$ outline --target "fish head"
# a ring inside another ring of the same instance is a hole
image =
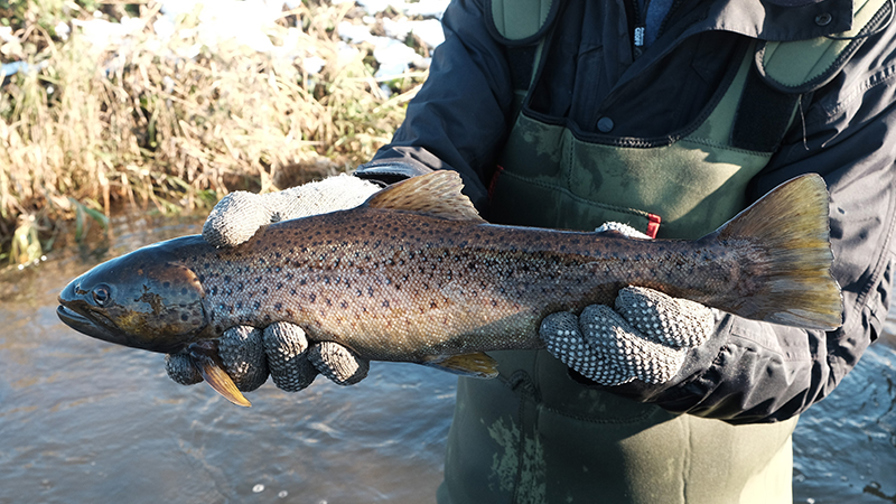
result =
[[[58,317],[69,326],[86,335],[121,345],[164,353],[176,353],[192,342],[198,340],[209,324],[202,302],[205,294],[197,275],[160,247],[148,247],[103,263],[70,282],[59,295]]]

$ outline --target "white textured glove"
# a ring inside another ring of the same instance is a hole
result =
[[[263,384],[269,373],[278,387],[291,393],[308,387],[319,372],[338,384],[347,385],[357,383],[367,375],[369,363],[344,346],[330,342],[308,343],[304,332],[299,326],[285,322],[277,322],[263,329],[241,326],[228,329],[218,341],[218,352],[226,370],[241,391],[255,390]],[[234,192],[223,198],[210,213],[203,228],[203,236],[209,243],[218,247],[236,246],[252,237],[260,226],[284,220],[351,208],[359,205],[380,188],[376,184],[346,175],[340,175],[278,192],[260,195],[246,192]],[[174,381],[186,385],[201,382],[202,378],[186,353],[167,356],[166,367],[169,375]]]
[[[716,323],[713,310],[696,302],[671,297],[658,291],[640,287],[626,287],[620,291],[615,301],[615,309],[605,305],[593,305],[586,307],[578,317],[569,311],[550,314],[541,322],[540,335],[549,352],[578,373],[600,384],[610,386],[623,384],[637,379],[650,384],[660,384],[669,381],[680,370],[689,349],[700,345],[709,339]],[[630,237],[645,239],[650,238],[625,224],[609,222],[598,228],[597,232],[615,231]]]
[[[369,362],[358,357],[346,347],[330,342],[322,342],[309,345],[304,332],[299,326],[284,322],[276,322],[263,330],[245,326],[240,326],[228,329],[218,341],[218,353],[228,374],[240,390],[246,392],[257,389],[265,382],[269,372],[276,386],[287,392],[297,392],[311,384],[319,372],[340,385],[352,385],[366,377],[369,369]],[[169,377],[180,384],[189,385],[201,382],[202,377],[186,352],[167,356],[166,367]]]
[[[652,384],[666,383],[680,370],[689,349],[703,344],[711,335],[715,325],[713,311],[701,304],[687,300],[675,298],[654,290],[638,287],[626,287],[619,292],[614,309],[605,305],[593,305],[586,307],[578,317],[570,312],[553,313],[544,319],[540,328],[540,336],[545,343],[549,352],[578,373],[602,385],[620,385],[637,379]]]
[[[203,236],[207,242],[217,247],[235,246],[244,242],[253,236],[259,227],[279,221],[353,208],[364,202],[367,198],[380,189],[376,184],[348,175],[340,175],[274,193],[258,194],[241,191],[230,193],[219,201],[208,216],[203,228]]]

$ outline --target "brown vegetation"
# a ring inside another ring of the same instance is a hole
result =
[[[58,20],[41,21],[51,0],[29,0],[15,32],[23,42],[16,47],[0,46],[4,62],[22,58],[32,69],[12,76],[0,91],[0,248],[14,264],[32,260],[49,238],[66,234],[68,220],[93,218],[100,221],[119,203],[139,205],[165,212],[206,207],[232,189],[270,190],[351,167],[367,160],[390,137],[423,76],[392,84],[400,92],[388,99],[372,77],[372,69],[363,51],[349,61],[340,60],[335,26],[355,9],[350,5],[309,4],[283,14],[282,23],[265,34],[276,44],[287,35],[287,26],[299,26],[305,54],[296,54],[293,61],[256,52],[237,44],[211,52],[188,30],[197,24],[195,15],[179,18],[181,34],[161,47],[151,27],[159,8],[148,3],[137,6],[143,26],[136,43],[98,50],[75,30],[64,43],[49,27]],[[316,56],[326,61],[322,70],[311,75],[302,68],[303,57]],[[86,11],[69,14],[87,18]]]

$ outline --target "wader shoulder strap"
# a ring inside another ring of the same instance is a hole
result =
[[[756,71],[748,76],[740,103],[747,105],[738,107],[731,139],[733,146],[750,150],[769,151],[776,148],[791,124],[801,95],[817,90],[834,78],[867,38],[893,19],[893,0],[855,0],[853,26],[851,30],[836,35],[796,41],[778,42],[763,41],[758,44],[755,55]]]
[[[491,0],[490,8],[486,11],[491,20],[487,25],[492,36],[506,47],[508,60],[510,66],[513,89],[517,91],[517,105],[514,112],[517,112],[534,75],[535,66],[540,57],[541,42],[556,18],[562,0]]]
[[[755,52],[756,72],[751,72],[744,84],[744,91],[734,121],[731,140],[732,146],[755,151],[771,151],[777,148],[792,123],[801,95],[816,90],[833,79],[867,38],[893,19],[893,0],[854,0],[854,16],[852,30],[835,35],[805,40],[781,42],[760,41]],[[535,67],[540,57],[541,41],[554,22],[562,0],[492,0],[487,13],[491,18],[489,28],[495,38],[507,46],[513,86],[517,90],[514,111],[518,112],[535,72]]]
[[[507,46],[518,46],[531,45],[543,36],[555,17],[561,0],[491,0],[491,9],[487,11],[491,18],[490,27],[495,29],[493,34]]]
[[[756,63],[759,73],[768,84],[785,93],[805,93],[815,90],[832,80],[868,37],[874,34],[893,19],[893,0],[854,0],[853,26],[851,30],[834,35],[805,40],[780,42],[764,42],[758,46],[756,54]]]

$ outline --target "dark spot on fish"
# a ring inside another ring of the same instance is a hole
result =
[[[275,303],[274,308],[278,312],[282,310],[282,303],[278,302],[279,303]]]
[[[181,290],[181,295],[186,295],[188,291],[186,287],[183,287]]]
[[[309,295],[309,301],[310,303],[314,303],[316,299],[316,295],[312,293],[312,294]]]
[[[382,303],[382,307],[387,308],[389,308],[390,304],[388,300],[384,300]]]
[[[260,309],[260,303],[259,301],[255,301],[253,304],[253,309],[256,310]]]
[[[185,322],[189,320],[189,316],[186,314],[182,314],[180,318],[181,318],[181,320]]]
[[[348,303],[345,301],[341,301],[340,303],[340,307],[343,309],[347,309],[348,307]]]

